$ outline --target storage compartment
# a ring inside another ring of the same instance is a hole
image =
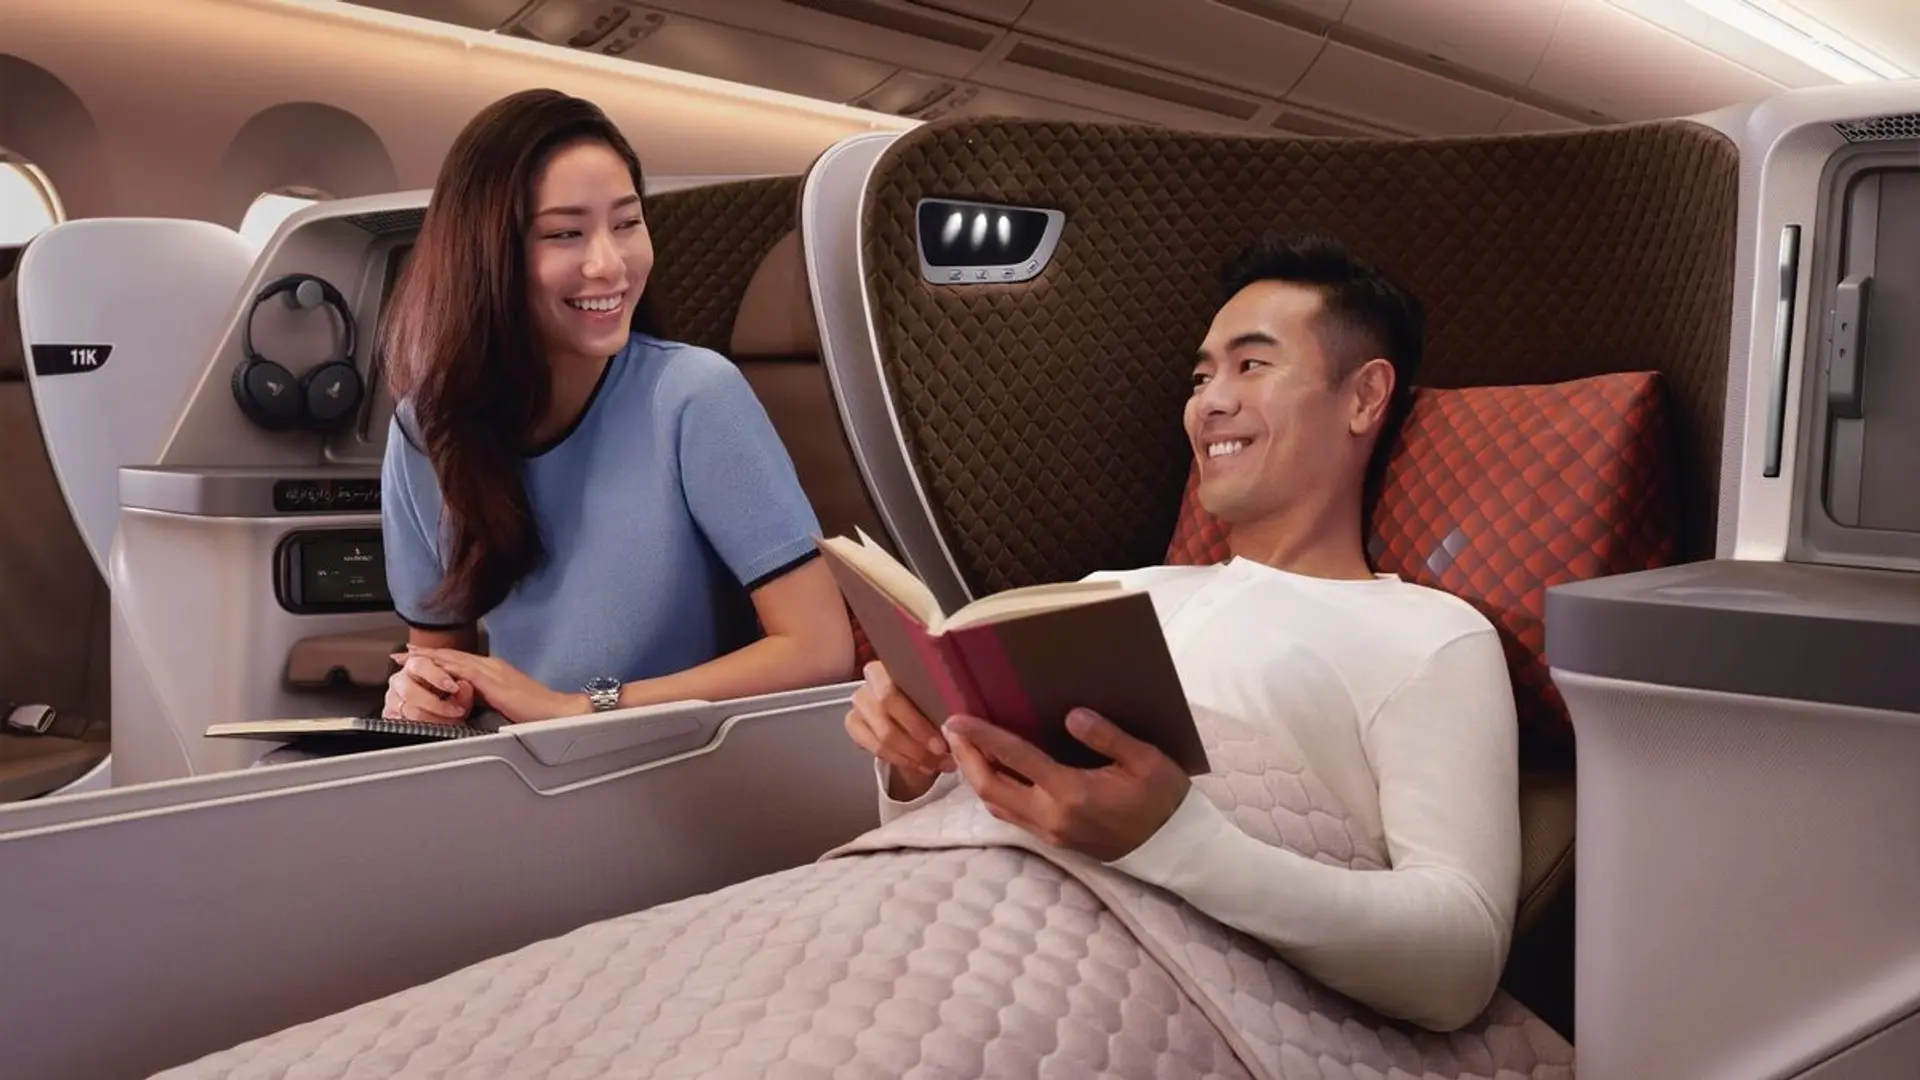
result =
[[[1920,246],[1913,242],[1920,229],[1920,142],[1864,144],[1837,153],[1824,178],[1822,206],[1810,256],[1813,260],[1808,313],[1803,326],[1806,385],[1802,397],[1800,461],[1795,494],[1798,536],[1788,555],[1796,560],[1920,569],[1920,488],[1911,475],[1920,455]]]

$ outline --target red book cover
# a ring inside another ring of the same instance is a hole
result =
[[[1211,770],[1149,596],[1110,584],[1073,584],[1017,590],[978,600],[950,616],[943,615],[925,585],[878,547],[837,538],[820,544],[842,593],[897,687],[936,725],[957,712],[977,716],[1026,739],[1065,764],[1095,768],[1107,762],[1066,731],[1065,716],[1080,706],[1101,714],[1132,735],[1157,746],[1192,776]]]

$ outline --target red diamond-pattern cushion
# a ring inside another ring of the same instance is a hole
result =
[[[1530,733],[1561,743],[1572,734],[1565,706],[1549,677],[1544,657],[1545,590],[1551,585],[1668,565],[1676,555],[1679,527],[1663,379],[1659,372],[1629,372],[1545,385],[1415,390],[1411,412],[1388,461],[1366,548],[1377,570],[1458,595],[1478,608],[1500,632],[1506,648],[1521,725]],[[1175,565],[1205,565],[1229,557],[1225,527],[1199,507],[1191,474],[1166,562]]]

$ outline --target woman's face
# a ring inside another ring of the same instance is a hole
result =
[[[533,180],[526,250],[529,302],[535,333],[551,364],[606,358],[625,347],[634,308],[646,285],[654,257],[648,230],[627,164],[611,148],[596,140],[570,143],[551,156]]]

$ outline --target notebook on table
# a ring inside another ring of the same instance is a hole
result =
[[[487,709],[474,711],[467,723],[456,724],[387,719],[377,714],[347,717],[272,719],[211,724],[204,733],[209,737],[245,738],[278,741],[342,738],[398,745],[472,737],[496,732],[503,722],[498,713]]]

